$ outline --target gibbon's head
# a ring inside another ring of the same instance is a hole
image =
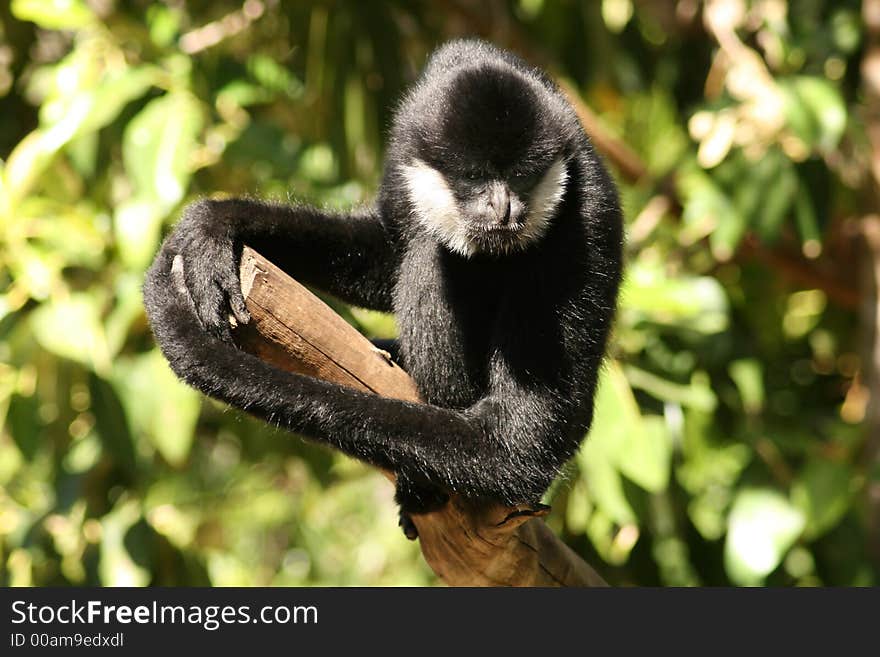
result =
[[[416,222],[447,248],[466,257],[481,253],[500,255],[523,250],[541,239],[557,212],[565,194],[568,175],[565,130],[572,120],[563,111],[561,98],[539,79],[512,67],[502,60],[455,67],[449,72],[432,74],[430,67],[421,88],[416,91],[418,102],[410,104],[405,130],[410,132],[408,153],[401,164],[401,174]]]

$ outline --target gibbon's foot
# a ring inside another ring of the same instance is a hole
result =
[[[397,477],[395,500],[404,512],[412,514],[428,513],[442,508],[449,500],[449,495],[440,488],[425,481],[416,482],[399,473]]]
[[[416,514],[428,513],[442,508],[449,500],[449,495],[438,487],[423,480],[417,482],[402,473],[398,473],[396,486],[395,499],[400,507],[400,519],[399,524],[408,539],[413,540],[418,537],[418,532],[412,520],[411,515]]]
[[[410,515],[404,511],[400,509],[399,518],[399,525],[407,539],[412,541],[418,539],[418,531]]]

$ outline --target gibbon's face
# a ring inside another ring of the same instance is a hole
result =
[[[562,138],[558,131],[551,107],[541,97],[542,90],[508,70],[483,68],[461,71],[439,91],[438,109],[428,112],[420,122],[416,153],[403,167],[403,179],[418,222],[450,250],[466,257],[481,253],[500,255],[523,250],[542,238],[554,217],[565,194],[567,171]]]

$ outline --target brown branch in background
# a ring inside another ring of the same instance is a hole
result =
[[[853,310],[859,307],[861,300],[860,291],[849,285],[818,269],[812,262],[778,248],[769,248],[764,245],[753,235],[748,235],[742,242],[737,255],[740,261],[747,259],[757,260],[800,287],[819,289],[825,293],[829,301],[842,308]]]
[[[261,0],[245,0],[241,9],[229,13],[217,20],[183,34],[180,38],[179,45],[181,50],[188,55],[192,55],[214,46],[226,39],[241,33],[265,13],[265,3]]]
[[[865,450],[865,465],[870,475],[880,468],[880,217],[871,214],[861,221],[864,246],[861,269],[863,293],[861,311],[863,339],[862,369],[868,393],[868,402],[865,419],[867,438]],[[868,195],[876,206],[880,181],[880,0],[864,0],[862,13],[867,35],[867,43],[861,67],[861,71],[865,102],[865,124],[871,151],[870,168],[873,176]],[[866,488],[869,532],[869,548],[876,559],[880,561],[880,484],[875,477],[869,476]]]
[[[647,167],[640,157],[623,141],[615,137],[603,127],[600,119],[584,101],[573,84],[556,76],[556,81],[574,108],[586,133],[590,136],[595,147],[608,159],[624,178],[627,182],[636,183],[648,175]]]
[[[240,276],[247,306],[252,318],[250,324],[236,328],[236,337],[242,348],[281,369],[311,376],[364,391],[413,402],[420,402],[417,388],[410,377],[356,330],[310,292],[256,252],[246,247],[242,256]],[[454,496],[448,505],[439,511],[414,516],[423,555],[431,568],[446,584],[463,586],[604,586],[602,578],[551,532],[541,518],[548,508],[541,506],[475,508]]]
[[[863,218],[861,224],[864,245],[860,269],[862,280],[861,326],[863,334],[862,371],[869,396],[864,425],[866,429],[865,465],[869,475],[866,487],[869,537],[869,547],[875,559],[880,563],[880,480],[872,475],[880,469],[880,217],[872,214]],[[876,207],[880,182],[880,0],[863,0],[862,15],[866,32],[866,45],[861,67],[862,84],[864,93],[865,124],[871,151],[870,169],[873,175],[867,194],[871,205]]]

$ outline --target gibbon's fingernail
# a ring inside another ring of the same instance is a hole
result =
[[[233,305],[233,312],[239,324],[246,324],[250,322],[251,317],[248,311],[241,301],[239,301]]]

